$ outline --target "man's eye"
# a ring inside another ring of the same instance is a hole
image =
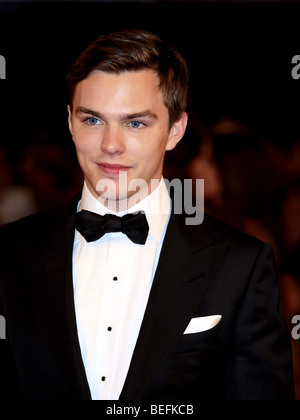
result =
[[[97,125],[97,123],[100,121],[95,117],[90,117],[85,120],[88,124],[92,126]]]
[[[145,124],[139,121],[132,121],[128,124],[133,128],[138,129],[145,126]]]

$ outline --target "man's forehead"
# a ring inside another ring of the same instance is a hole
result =
[[[142,88],[145,92],[155,94],[161,94],[160,82],[157,73],[153,70],[126,71],[118,73],[111,73],[95,70],[89,74],[87,78],[82,80],[77,86],[81,85],[95,90],[98,87],[104,90],[106,89],[115,90],[119,88],[127,89],[129,94],[131,90],[141,94],[138,90]]]
[[[136,111],[152,109],[156,108],[160,106],[165,106],[161,89],[159,87],[159,82],[155,71],[151,70],[143,70],[134,72],[114,73],[109,73],[97,70],[91,73],[88,77],[79,83],[76,87],[73,104],[75,108],[80,106],[97,111],[103,111],[103,109],[99,109],[99,105],[113,107],[124,107],[123,113],[135,113]]]

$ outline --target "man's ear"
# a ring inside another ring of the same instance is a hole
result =
[[[68,122],[69,130],[72,136],[73,136],[73,132],[72,119],[72,114],[71,110],[70,105],[67,106],[68,112]]]
[[[179,142],[183,137],[185,133],[187,127],[188,121],[188,113],[184,112],[179,120],[175,122],[171,128],[169,136],[169,139],[167,143],[166,150],[167,151],[173,150]]]

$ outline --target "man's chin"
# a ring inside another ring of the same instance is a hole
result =
[[[97,197],[100,202],[108,208],[115,211],[125,211],[136,205],[147,197],[149,193],[147,188],[137,188],[135,191],[125,190],[120,191],[118,190],[112,194],[107,191],[97,191],[98,197]]]
[[[119,212],[128,210],[129,206],[130,198],[125,194],[118,194],[115,196],[108,196],[104,193],[105,194],[101,194],[97,193],[99,194],[98,199],[99,202],[103,205],[110,210],[115,212]]]

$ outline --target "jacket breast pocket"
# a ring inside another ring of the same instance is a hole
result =
[[[206,401],[215,398],[224,399],[225,372],[226,368],[227,348],[226,321],[222,319],[219,324],[211,329],[199,333],[183,335],[161,369],[156,376],[148,391],[147,397],[156,398],[161,399],[163,394],[165,400],[172,400],[191,401],[202,398]]]
[[[223,344],[226,338],[226,321],[222,318],[220,322],[214,327],[206,331],[190,334],[184,334],[174,349],[173,354],[187,353],[200,352],[204,352],[210,350]]]

